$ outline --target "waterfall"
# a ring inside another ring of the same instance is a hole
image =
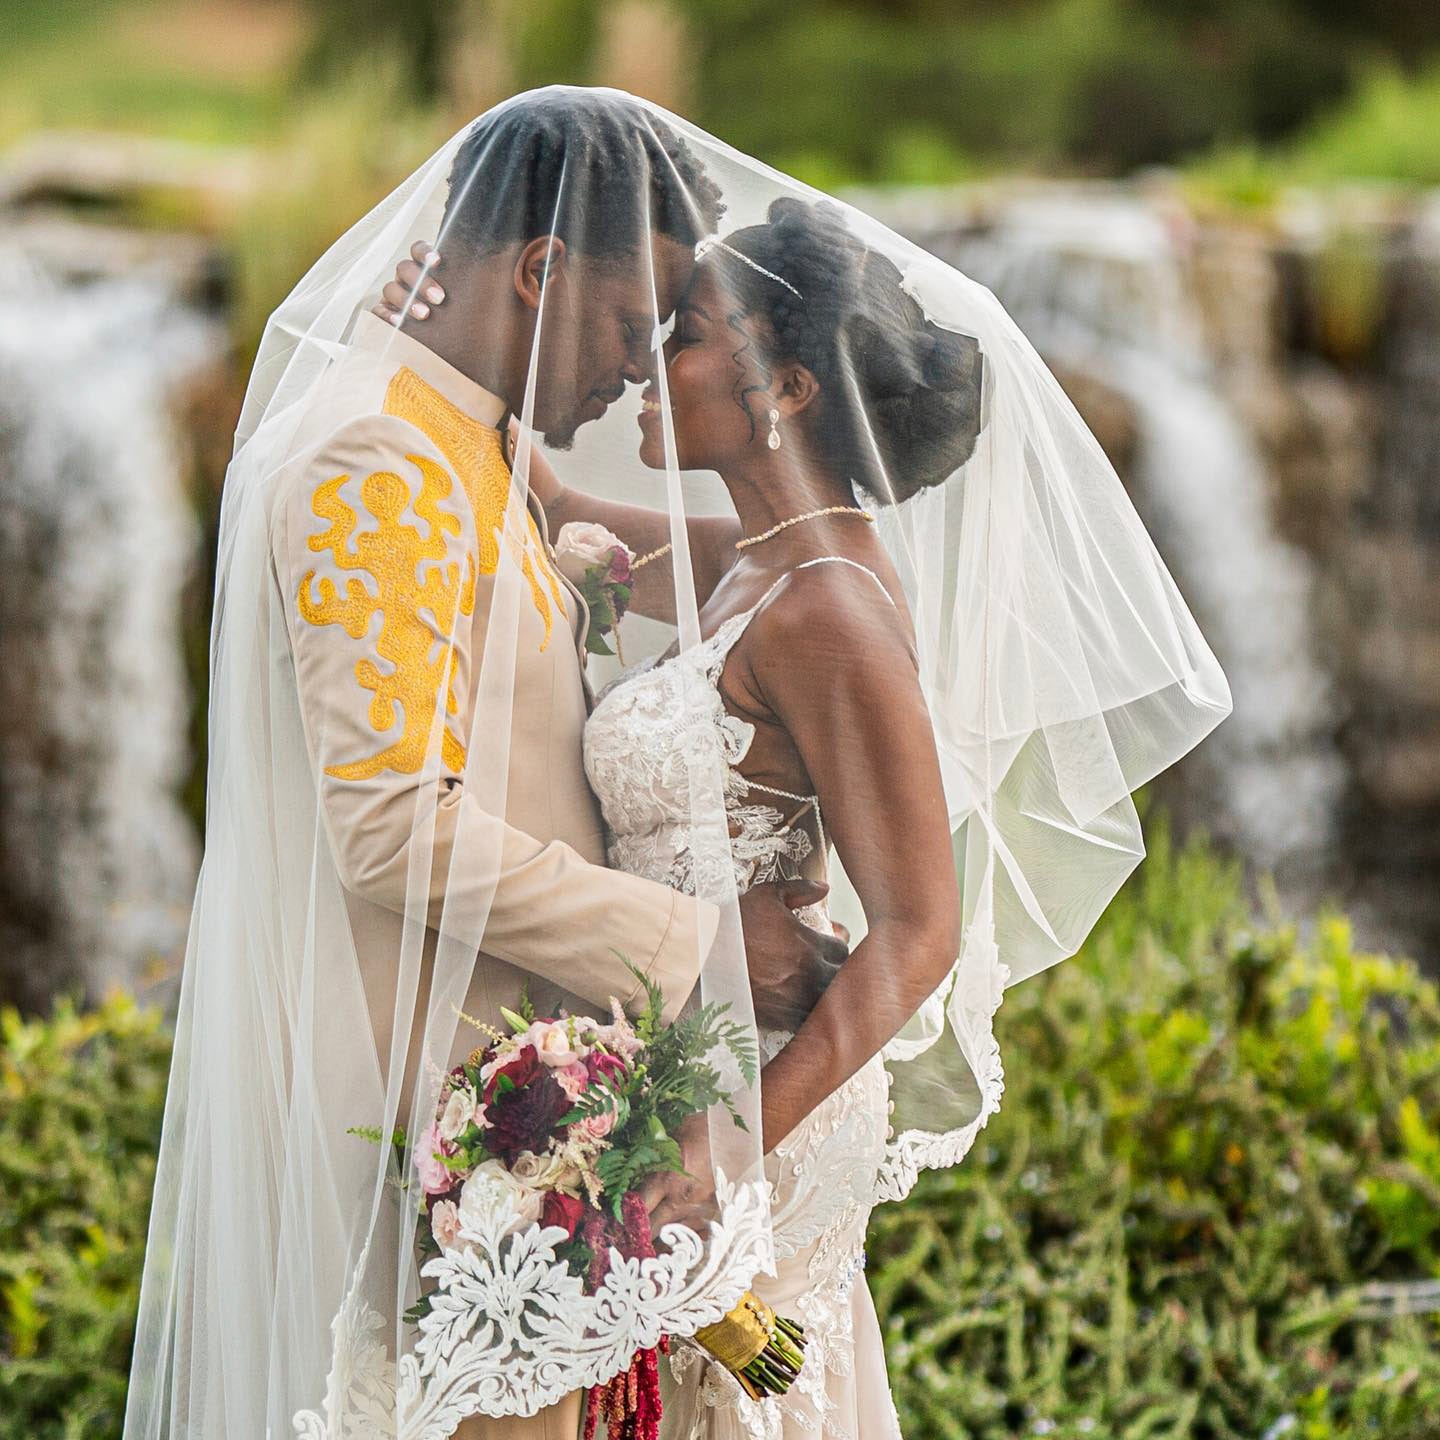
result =
[[[1019,194],[986,208],[982,225],[944,228],[913,210],[899,220],[910,236],[992,289],[1047,361],[1098,380],[1126,399],[1134,417],[1137,443],[1131,482],[1136,501],[1232,683],[1234,711],[1198,754],[1219,811],[1203,817],[1211,828],[1261,865],[1310,873],[1335,842],[1344,768],[1334,742],[1336,701],[1311,621],[1314,579],[1310,558],[1275,534],[1264,459],[1231,405],[1205,343],[1201,316],[1186,276],[1181,235],[1158,209],[1135,195],[1051,190]]]
[[[4,254],[6,324],[0,330],[0,998],[38,1006],[62,988],[97,995],[113,982],[134,989],[154,962],[174,962],[182,951],[199,847],[176,794],[188,760],[188,703],[180,639],[180,597],[199,539],[185,484],[187,463],[169,408],[176,381],[219,352],[215,327],[171,298],[163,285],[135,279],[66,286],[14,253]]]

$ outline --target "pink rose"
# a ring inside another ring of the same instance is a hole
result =
[[[589,1082],[589,1074],[584,1063],[577,1061],[554,1072],[555,1077],[568,1097],[573,1101],[581,1097]]]
[[[459,1242],[460,1225],[459,1210],[455,1202],[448,1200],[442,1200],[434,1203],[430,1210],[430,1223],[433,1236],[442,1249],[450,1249],[455,1247]]]
[[[608,1135],[614,1126],[615,1113],[612,1109],[586,1117],[576,1123],[575,1130],[582,1135],[593,1140],[599,1140]]]
[[[426,1194],[442,1194],[451,1189],[454,1183],[454,1176],[448,1167],[436,1156],[435,1152],[451,1153],[442,1140],[435,1122],[431,1122],[421,1134],[415,1153],[415,1162],[418,1178]]]

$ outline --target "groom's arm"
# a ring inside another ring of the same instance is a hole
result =
[[[439,453],[421,431],[395,417],[370,416],[340,428],[285,487],[275,509],[271,546],[285,610],[298,697],[330,849],[341,885],[370,902],[404,913],[424,913],[431,927],[603,1005],[612,993],[628,1004],[641,999],[641,988],[613,951],[627,956],[661,986],[671,1019],[691,992],[718,925],[716,908],[652,882],[591,863],[561,840],[541,841],[510,825],[466,785],[465,765],[453,746],[472,742],[470,698],[481,656],[471,653],[472,620],[457,610],[472,545],[471,527],[443,523],[465,494]],[[361,504],[362,485],[377,475],[382,487],[402,478],[412,501],[396,521],[385,523]],[[452,488],[436,528],[415,516],[423,463],[448,475]],[[427,755],[428,730],[444,721],[453,735],[445,757]],[[455,710],[447,714],[439,688],[449,671],[443,657],[453,642]],[[391,679],[413,667],[382,694],[362,686],[359,677]],[[425,575],[451,576],[450,590],[421,590]]]

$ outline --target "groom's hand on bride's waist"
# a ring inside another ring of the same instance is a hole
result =
[[[800,880],[754,885],[739,901],[756,1021],[763,1027],[796,1031],[848,956],[848,933],[836,926],[829,935],[808,925],[795,914],[796,910],[818,903],[828,892],[829,886],[821,881]]]

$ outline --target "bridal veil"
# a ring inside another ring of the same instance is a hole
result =
[[[728,1051],[713,1057],[730,1097],[707,1118],[716,1209],[709,1224],[663,1230],[651,1258],[616,1255],[600,1288],[588,1291],[538,1219],[429,1261],[414,1243],[440,1084],[522,988],[542,1017],[563,1006],[603,1021],[646,996],[616,951],[664,989],[671,1009],[713,1003],[754,1039],[722,760],[702,696],[693,696],[686,770],[697,894],[673,899],[631,876],[592,891],[604,844],[577,753],[588,698],[615,664],[596,655],[581,678],[586,614],[526,487],[539,444],[574,487],[669,514],[674,621],[629,617],[620,633],[629,662],[702,638],[686,522],[725,507],[715,476],[681,473],[667,422],[665,465],[637,461],[640,374],[666,399],[663,345],[697,256],[785,288],[793,333],[817,326],[786,245],[820,224],[859,266],[890,267],[910,343],[861,322],[825,339],[837,386],[881,375],[888,400],[837,459],[876,521],[908,602],[948,807],[965,937],[946,980],[885,1048],[893,1113],[883,1153],[858,1181],[868,1199],[901,1199],[922,1169],[958,1164],[1001,1101],[1004,1075],[992,1024],[1006,988],[1071,955],[1144,851],[1131,792],[1195,746],[1230,710],[1225,679],[1099,444],[991,293],[857,210],[818,194],[653,105],[613,91],[557,88],[516,97],[478,118],[332,245],[268,320],[226,474],[212,647],[206,851],[185,964],[125,1435],[134,1440],[172,1435],[440,1439],[467,1413],[524,1414],[623,1370],[634,1348],[711,1323],[775,1260],[756,1082]],[[413,242],[428,236],[451,262],[542,245],[533,338],[520,354],[497,313],[483,365],[443,360],[369,312]],[[604,288],[608,331],[579,302],[587,285]],[[507,396],[486,368],[501,355],[520,381]],[[405,1315],[426,1293],[433,1303],[418,1326]]]

